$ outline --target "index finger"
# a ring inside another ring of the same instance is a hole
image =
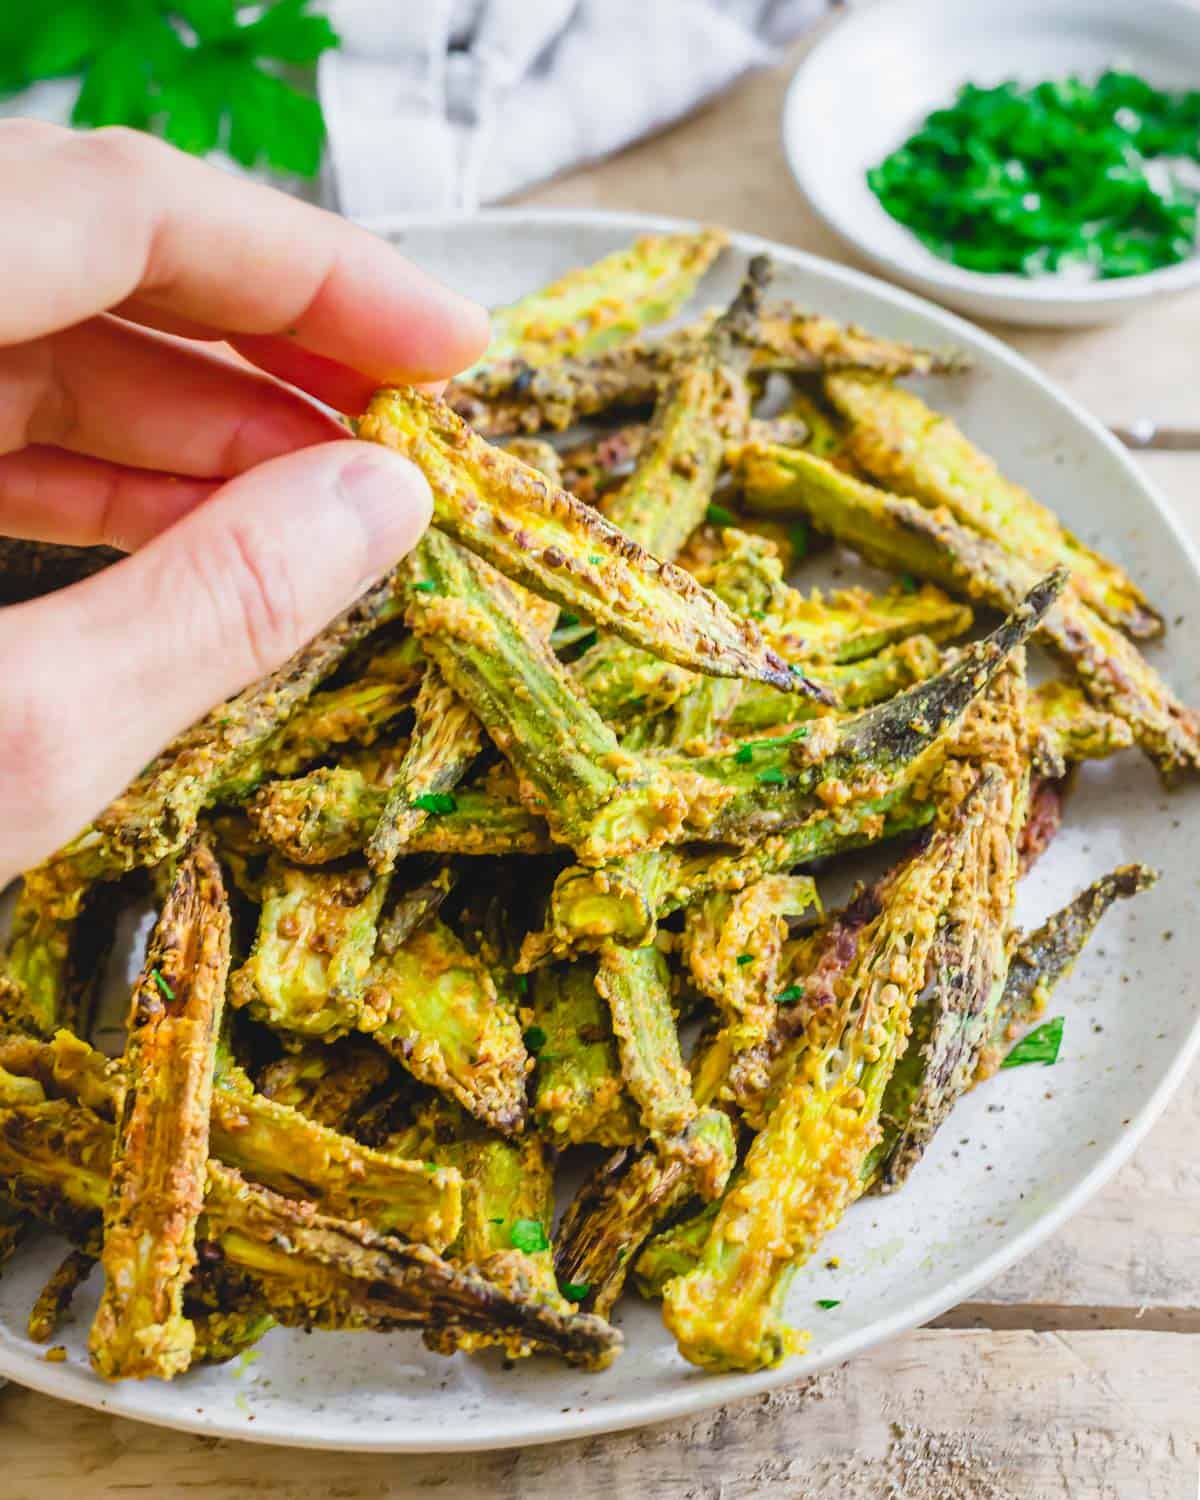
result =
[[[0,236],[0,345],[23,341],[66,327],[127,302],[237,335],[283,335],[313,353],[362,373],[376,383],[430,381],[449,376],[473,361],[487,344],[487,312],[417,269],[380,238],[332,214],[205,164],[141,133],[115,128],[81,134],[29,121],[0,122],[0,221],[23,222],[24,233]]]

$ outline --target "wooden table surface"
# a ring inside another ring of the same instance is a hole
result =
[[[0,1394],[0,1500],[102,1500],[142,1493],[239,1500],[248,1495],[314,1500],[437,1495],[442,1500],[495,1495],[510,1500],[635,1497],[660,1500],[1196,1500],[1200,1485],[1200,1076],[1195,1070],[1132,1161],[1062,1231],[971,1301],[924,1328],[805,1384],[686,1421],[615,1436],[491,1455],[416,1458],[340,1455],[273,1449],[179,1435],[68,1406],[11,1386]],[[778,138],[779,108],[798,48],[782,67],[755,76],[690,121],[613,159],[524,195],[532,205],[673,213],[727,224],[844,261],[845,253],[808,212],[791,183]],[[1192,294],[1122,325],[1071,333],[996,328],[1103,420],[1200,423],[1200,294]],[[1146,469],[1200,540],[1199,455],[1146,456]]]

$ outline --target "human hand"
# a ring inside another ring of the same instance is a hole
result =
[[[276,667],[410,549],[428,523],[432,503],[424,479],[410,463],[386,449],[354,441],[299,390],[349,414],[360,411],[378,384],[442,380],[474,360],[487,341],[486,313],[417,271],[382,241],[339,218],[211,168],[144,135],[117,129],[82,135],[27,120],[0,126],[0,534],[78,545],[108,543],[132,554],[94,577],[48,597],[0,611],[0,885],[79,831],[163,744],[215,704]],[[225,340],[257,371],[200,345]]]

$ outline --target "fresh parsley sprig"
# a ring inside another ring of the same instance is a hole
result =
[[[311,177],[319,168],[325,129],[318,101],[281,74],[288,68],[309,66],[339,41],[327,18],[311,11],[312,0],[267,0],[266,5],[247,5],[238,0],[21,0],[8,0],[0,9],[0,95],[17,92],[42,79],[81,74],[81,84],[71,119],[78,126],[125,125],[156,133],[185,150],[199,155],[220,148],[247,168],[263,167]]]

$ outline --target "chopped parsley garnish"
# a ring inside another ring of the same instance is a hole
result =
[[[721,527],[729,526],[734,524],[734,516],[727,508],[715,503],[709,503],[706,512],[706,518],[709,523]]]
[[[808,524],[803,521],[797,521],[789,529],[788,537],[793,553],[793,560],[798,561],[807,555],[810,543],[810,533]]]
[[[433,792],[420,795],[412,800],[412,806],[434,815],[442,815],[452,813],[458,808],[457,800],[452,794],[444,792]]]
[[[527,976],[522,974],[514,976],[514,984],[518,994],[523,995],[527,994],[528,990],[528,980]]]
[[[787,781],[785,773],[777,767],[770,767],[757,773],[757,779],[761,784],[774,785],[785,785]]]
[[[582,1302],[591,1290],[591,1283],[574,1283],[568,1282],[560,1284],[560,1289],[563,1296],[567,1301],[574,1303]]]
[[[172,1001],[176,999],[175,993],[170,985],[162,975],[157,967],[153,967],[150,972],[153,979],[156,985],[162,994],[167,1000]]]
[[[753,747],[749,744],[744,744],[736,750],[733,758],[737,764],[746,765],[752,763],[753,753]]]
[[[736,764],[747,765],[751,763],[755,750],[773,748],[806,739],[810,730],[805,726],[799,726],[786,734],[743,742],[734,753],[733,758]],[[774,774],[765,771],[759,778],[771,781],[783,781],[782,772]]]
[[[826,1310],[831,1310],[841,1305],[841,1299],[835,1299],[821,1298],[823,1299],[817,1299],[816,1304],[819,1308]]]
[[[594,553],[589,555],[588,560],[592,565],[600,565],[604,560],[603,555]]]
[[[749,953],[743,953],[736,956],[736,962],[738,966],[744,966],[753,962],[753,955]]]
[[[804,989],[802,985],[796,984],[790,984],[775,996],[776,1005],[786,1005],[794,1003],[803,997]]]
[[[566,629],[572,628],[580,624],[580,618],[577,614],[567,611],[561,611],[558,617],[557,628]]]
[[[547,1035],[543,1028],[535,1025],[528,1028],[523,1035],[524,1044],[530,1053],[537,1054],[545,1044],[547,1040]]]
[[[1064,1027],[1064,1017],[1058,1016],[1036,1028],[1014,1046],[999,1065],[1004,1069],[1033,1063],[1052,1065],[1058,1060]]]
[[[431,594],[436,592],[436,584],[431,580],[420,580],[413,583],[411,586],[414,591]]]
[[[529,1219],[518,1219],[513,1224],[510,1231],[510,1242],[513,1248],[527,1254],[531,1254],[547,1250],[550,1246],[544,1226],[540,1221]]]
[[[505,1223],[505,1219],[502,1217],[491,1217],[488,1222],[493,1225],[497,1226],[501,1226]]]

